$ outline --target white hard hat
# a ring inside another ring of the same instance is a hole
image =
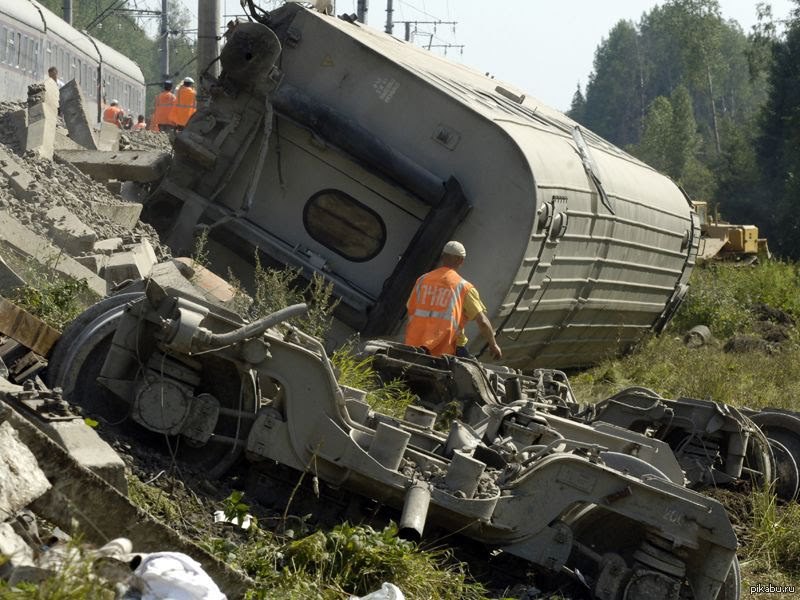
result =
[[[449,241],[444,247],[441,254],[445,254],[465,258],[466,256],[466,250],[463,244],[457,241]]]
[[[194,82],[193,78],[189,77],[185,77],[183,81],[185,85],[186,84],[194,84]]]
[[[120,102],[116,99],[112,99],[111,104],[112,105],[118,105],[119,103]]]

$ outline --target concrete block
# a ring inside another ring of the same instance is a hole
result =
[[[13,129],[16,142],[20,148],[24,148],[27,137],[28,119],[28,113],[26,109],[21,109],[7,114],[7,120]]]
[[[0,524],[0,554],[5,560],[0,567],[0,575],[4,579],[8,579],[12,570],[21,567],[31,567],[35,566],[33,552],[32,548],[15,532],[11,524],[6,521]]]
[[[107,256],[99,254],[79,256],[75,257],[75,259],[78,263],[97,274],[100,274],[101,269],[107,259]]]
[[[28,121],[27,134],[24,147],[26,151],[33,151],[45,158],[52,160],[53,156],[55,141],[57,117],[57,108],[53,108],[47,101],[28,107]]]
[[[105,264],[104,275],[109,291],[122,282],[126,280],[142,279],[148,276],[157,261],[155,253],[149,241],[145,240],[124,252],[119,252],[110,256]]]
[[[170,153],[155,151],[133,151],[129,150],[113,152],[80,150],[73,151],[62,151],[58,153],[59,159],[70,163],[86,174],[97,180],[134,181],[144,183],[160,180],[166,172],[171,161]]]
[[[15,289],[24,286],[25,282],[5,261],[1,255],[0,258],[0,295],[4,294],[8,294]]]
[[[34,181],[27,173],[18,162],[17,157],[13,155],[0,144],[0,172],[7,180],[12,192],[18,200],[27,201],[32,197],[32,188]]]
[[[54,144],[54,152],[57,153],[60,151],[69,150],[81,150],[83,147],[65,134],[64,130],[56,129]]]
[[[122,238],[116,237],[97,241],[94,243],[94,251],[101,254],[117,252],[122,246],[123,242]]]
[[[204,290],[223,303],[232,301],[235,298],[237,290],[225,280],[188,257],[180,257],[173,260],[189,267],[191,271],[191,279],[194,284]]]
[[[117,204],[112,204],[97,202],[90,202],[91,209],[99,215],[103,216],[129,231],[133,229],[138,222],[142,209],[142,204],[131,202],[121,202]]]
[[[101,122],[99,134],[97,137],[97,149],[107,151],[119,151],[119,141],[121,133],[121,129],[115,125],[115,124],[103,121]]]
[[[31,350],[42,356],[47,356],[60,337],[60,333],[33,315],[4,298],[0,297],[0,333],[11,338]]]
[[[122,493],[127,495],[127,481],[125,477],[125,465],[122,459],[107,442],[100,438],[96,431],[87,425],[81,417],[73,420],[37,420],[36,426],[66,450],[76,462],[95,473]]]
[[[7,211],[0,210],[0,241],[8,246],[18,254],[34,259],[46,267],[64,275],[79,280],[85,279],[90,289],[102,297],[105,293],[106,287],[105,281],[48,241],[30,230],[18,221]]]
[[[29,449],[21,442],[15,429],[7,422],[2,422],[0,426],[0,515],[12,515],[28,505],[43,494],[50,488],[50,484],[39,467],[36,459]]]
[[[77,255],[93,250],[97,236],[94,230],[89,227],[64,206],[57,206],[47,211],[46,216],[51,222],[51,232],[54,242],[72,255]]]
[[[85,103],[81,89],[75,80],[71,80],[59,89],[60,99],[60,108],[71,139],[84,148],[96,150],[98,146],[90,123],[96,119],[88,117],[85,111]]]

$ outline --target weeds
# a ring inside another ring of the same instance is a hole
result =
[[[48,280],[35,285],[28,285],[18,288],[11,293],[10,300],[37,317],[55,329],[62,330],[84,310],[98,299],[89,287],[85,280]]]
[[[372,356],[361,359],[355,356],[351,346],[346,345],[333,352],[330,359],[338,371],[338,380],[340,384],[359,389],[367,392],[366,400],[374,410],[395,417],[402,417],[407,406],[415,401],[416,397],[409,389],[402,379],[394,379],[388,382],[382,382],[372,367]]]
[[[88,598],[99,600],[112,600],[116,597],[114,584],[96,576],[93,569],[93,557],[85,555],[78,542],[73,541],[65,546],[49,550],[48,553],[58,554],[50,576],[43,580],[35,583],[29,582],[21,582],[12,586],[0,578],[0,597],[6,600],[84,600]]]
[[[771,261],[750,267],[739,267],[724,263],[713,263],[703,268],[696,268],[692,276],[689,294],[670,326],[669,331],[684,332],[697,324],[707,325],[716,336],[722,338],[748,330],[752,324],[752,316],[748,308],[758,303],[764,303],[795,316],[800,316],[800,275],[797,264],[777,261]]]
[[[767,571],[778,570],[796,578],[800,575],[800,537],[797,532],[800,528],[800,506],[795,502],[779,505],[772,489],[757,489],[752,492],[752,521],[747,533],[747,542],[745,549],[749,560],[758,561]]]
[[[339,301],[333,297],[333,284],[328,282],[321,276],[315,273],[310,282],[302,289],[296,285],[301,273],[300,268],[271,269],[262,265],[257,250],[255,254],[254,282],[252,302],[248,302],[246,294],[242,291],[241,282],[230,274],[229,280],[234,289],[239,290],[234,299],[234,308],[245,318],[254,320],[293,304],[304,302],[309,306],[305,316],[296,320],[296,325],[308,334],[318,338],[324,338],[330,328],[333,318],[333,313]]]

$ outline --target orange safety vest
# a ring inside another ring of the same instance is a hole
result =
[[[178,127],[184,127],[192,116],[196,111],[196,92],[192,87],[182,86],[177,89],[175,106],[174,104],[172,115],[173,120]]]
[[[158,130],[158,125],[165,125],[174,126],[175,124],[172,116],[172,112],[176,99],[175,95],[168,90],[164,90],[155,98],[155,107],[153,117],[151,123],[153,129]]]
[[[122,109],[117,106],[108,106],[105,110],[103,114],[103,121],[115,124],[119,127],[120,125],[118,117],[124,112]]]
[[[465,326],[465,316],[463,310],[464,298],[474,286],[459,275],[453,268],[441,267],[418,278],[407,304],[409,320],[405,337],[405,344],[413,346],[426,348],[431,355],[455,354],[458,333]]]

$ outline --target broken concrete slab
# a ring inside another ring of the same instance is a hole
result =
[[[0,210],[0,241],[21,256],[32,258],[44,266],[64,275],[79,280],[85,279],[90,289],[102,297],[105,295],[106,285],[104,280],[69,256],[45,239],[31,231],[16,219],[7,211]]]
[[[108,180],[131,181],[145,183],[158,180],[165,174],[171,161],[169,153],[154,151],[124,151],[112,152],[80,150],[60,151],[58,155],[59,159],[72,164],[86,174],[98,180]]]
[[[76,261],[88,269],[99,275],[107,260],[108,256],[104,254],[93,254],[91,255],[87,255],[75,257]]]
[[[24,147],[26,151],[33,151],[45,158],[51,160],[53,156],[59,101],[59,91],[55,82],[49,77],[42,83],[29,86],[28,111],[28,124]]]
[[[4,298],[0,297],[0,333],[11,338],[42,356],[47,356],[60,337],[60,333],[55,329],[49,326],[38,318]]]
[[[98,146],[90,124],[95,119],[89,119],[84,109],[85,105],[82,90],[74,79],[67,83],[59,90],[60,98],[60,108],[71,139],[84,148],[96,150]]]
[[[7,422],[2,422],[0,426],[0,514],[7,515],[12,515],[28,505],[47,491],[51,486],[40,468],[34,455],[20,440],[15,428]]]
[[[97,202],[90,202],[90,206],[93,211],[99,215],[103,216],[129,231],[133,230],[137,224],[144,205],[133,202],[121,202],[117,204],[113,204]]]
[[[56,206],[46,212],[46,217],[51,223],[51,233],[54,242],[72,255],[77,255],[87,252],[92,251],[97,237],[95,232],[64,206]]]
[[[193,283],[207,292],[223,303],[230,302],[236,297],[237,291],[230,283],[225,280],[188,257],[180,257],[173,260],[179,263],[186,266],[190,269],[189,276]]]
[[[118,252],[110,256],[102,269],[108,288],[109,292],[123,281],[141,279],[148,276],[157,261],[156,255],[149,241],[145,240],[123,252]]]
[[[121,133],[121,129],[115,125],[115,124],[103,121],[100,125],[100,131],[97,137],[97,149],[105,151],[119,151],[119,141]]]
[[[95,473],[123,493],[127,493],[127,481],[125,477],[125,465],[121,457],[90,427],[86,424],[81,416],[73,410],[57,391],[35,389],[6,383],[0,390],[0,398],[3,402],[2,406],[17,411],[67,451],[79,464]]]
[[[0,566],[0,578],[7,580],[11,577],[13,571],[20,567],[32,567],[35,565],[34,561],[33,550],[14,530],[10,523],[4,522],[0,524],[0,555],[5,559]]]
[[[9,409],[9,421],[19,433],[19,437],[39,460],[42,469],[53,487],[30,507],[35,513],[66,530],[72,530],[74,521],[78,522],[87,541],[102,545],[110,539],[124,537],[129,539],[138,552],[154,552],[167,548],[193,556],[229,598],[241,598],[246,590],[254,585],[253,580],[238,572],[185,537],[157,520],[131,502],[117,490],[95,474],[78,464],[71,455],[14,410]]]
[[[57,129],[54,142],[54,152],[66,150],[80,150],[84,148],[72,139],[61,129]]]
[[[17,157],[8,151],[0,143],[0,172],[7,180],[12,192],[18,200],[26,201],[31,199],[33,192],[34,180],[19,163]]]
[[[93,248],[96,253],[109,254],[118,251],[122,247],[123,241],[120,237],[110,238],[96,241]]]
[[[96,432],[86,424],[82,418],[77,418],[71,420],[41,421],[36,425],[52,439],[65,449],[78,463],[95,473],[122,493],[127,495],[128,487],[125,472],[125,465],[122,459],[107,442],[100,438]]]

